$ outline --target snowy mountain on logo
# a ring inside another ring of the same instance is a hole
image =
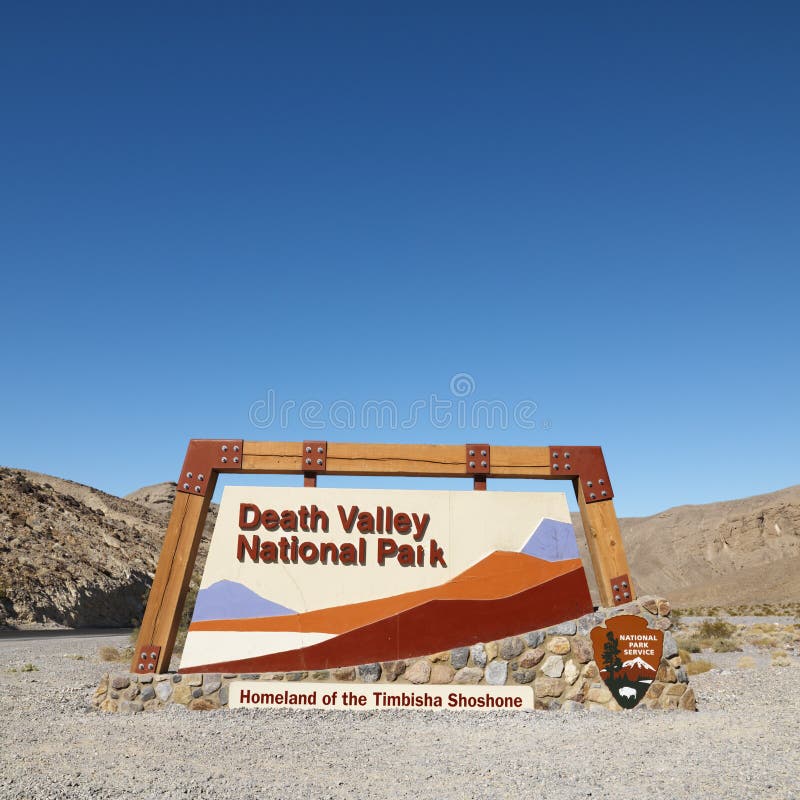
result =
[[[221,580],[199,591],[197,597],[192,619],[192,622],[235,618],[243,619],[247,618],[283,616],[296,614],[296,611],[262,597],[245,586],[237,582],[229,580]]]
[[[636,667],[650,671],[655,672],[655,668],[651,666],[648,662],[644,660],[640,657],[637,657],[623,662],[622,667],[623,669],[628,668],[634,668]]]

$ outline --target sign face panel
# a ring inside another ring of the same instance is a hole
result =
[[[348,710],[356,709],[375,710],[402,708],[421,709],[436,708],[458,710],[517,709],[531,711],[534,707],[534,694],[532,686],[469,686],[435,685],[421,686],[388,684],[347,684],[315,683],[284,684],[260,681],[232,681],[229,687],[229,708],[314,708]]]
[[[591,631],[595,660],[600,670],[600,675],[620,706],[629,709],[635,707],[648,691],[656,676],[660,663],[663,650],[663,631],[648,628],[646,619],[632,615],[621,615],[607,620],[604,627],[597,626]]]
[[[409,658],[525,632],[581,616],[593,609],[564,494],[558,493],[413,491],[226,486],[181,661],[181,672],[248,672],[316,670]]]

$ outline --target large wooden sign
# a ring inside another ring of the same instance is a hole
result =
[[[484,444],[447,445],[359,444],[318,441],[294,442],[255,442],[238,439],[190,440],[177,485],[177,493],[141,627],[131,668],[136,673],[167,671],[211,497],[220,473],[296,474],[312,493],[298,503],[251,497],[240,501],[259,507],[243,511],[242,526],[237,519],[235,543],[213,544],[223,554],[232,546],[243,575],[255,571],[289,574],[290,567],[314,570],[347,583],[369,573],[379,554],[384,558],[381,574],[406,573],[419,575],[417,589],[396,586],[381,597],[442,590],[450,578],[464,574],[472,565],[459,560],[462,532],[440,520],[435,499],[401,504],[385,495],[374,506],[375,535],[359,530],[359,513],[371,508],[366,496],[352,502],[339,492],[332,503],[313,492],[318,476],[403,476],[467,478],[476,490],[486,490],[489,479],[526,478],[570,481],[575,491],[601,602],[605,606],[619,605],[636,598],[613,505],[613,491],[601,448],[594,446],[513,447]],[[311,605],[311,600],[282,602],[270,588],[253,591],[265,600],[287,609],[285,614],[260,614],[262,618],[294,616],[336,608],[335,595],[313,601],[332,605]],[[208,663],[200,645],[201,624],[215,621],[197,617],[190,635],[184,668],[193,669],[236,659],[221,651]],[[488,540],[497,551],[520,555],[534,529],[533,510],[519,514],[520,525],[514,547],[502,539]],[[312,505],[329,515],[329,532],[301,530],[313,523]],[[341,641],[345,632],[327,619],[325,630],[312,631]],[[298,532],[283,529],[283,511],[296,513]],[[295,639],[295,655],[326,643]],[[583,597],[582,572],[571,571],[578,597]],[[243,657],[278,658],[261,646]],[[352,506],[359,505],[351,533],[346,533]],[[392,532],[387,535],[387,505],[392,507]],[[430,597],[425,602],[449,603],[453,600]],[[260,633],[296,634],[300,631],[273,630]],[[337,516],[340,503],[346,509],[344,522]],[[347,598],[346,605],[371,602]],[[309,512],[303,523],[303,505]],[[213,588],[204,578],[204,590]],[[288,544],[280,545],[285,533]]]
[[[243,487],[225,488],[181,663],[181,672],[247,672],[315,670],[409,658],[546,627],[591,612],[593,608],[565,498],[561,493],[400,491]]]

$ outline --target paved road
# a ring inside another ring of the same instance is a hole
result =
[[[24,642],[35,642],[50,639],[66,638],[81,640],[113,636],[118,637],[128,637],[133,629],[127,628],[84,628],[82,629],[52,629],[30,630],[0,629],[0,647],[8,643],[18,644]]]

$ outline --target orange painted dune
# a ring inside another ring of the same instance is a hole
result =
[[[551,562],[518,552],[495,551],[479,562],[445,583],[434,587],[400,594],[390,597],[285,616],[193,622],[189,627],[189,631],[298,632],[311,632],[341,634],[373,623],[434,600],[494,600],[511,596],[582,568],[580,558]]]

